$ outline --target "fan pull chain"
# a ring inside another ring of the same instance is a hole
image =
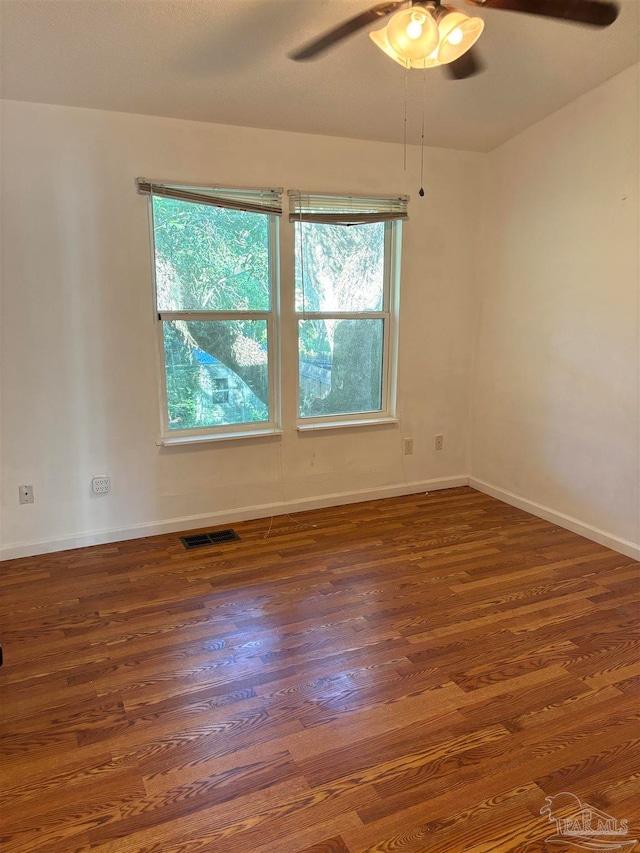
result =
[[[422,115],[421,144],[421,161],[420,184],[420,188],[419,193],[420,197],[424,197],[425,194],[423,185],[424,181],[424,146],[425,124],[426,96],[426,61],[423,67],[423,92]]]
[[[407,113],[408,91],[408,87],[409,67],[407,66],[405,70],[404,93],[404,121],[403,144],[403,149],[404,171],[405,173],[407,170]]]

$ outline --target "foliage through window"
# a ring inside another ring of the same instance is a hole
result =
[[[391,256],[392,234],[395,223],[378,223],[350,225],[296,221],[296,307],[298,314],[299,367],[299,418],[304,419],[335,419],[343,416],[392,414],[393,405],[389,383],[389,370],[392,353],[390,342],[392,317]]]
[[[164,356],[164,380],[166,400],[166,433],[186,431],[192,433],[264,428],[274,425],[274,414],[271,343],[274,338],[273,302],[275,217],[269,214],[221,207],[179,199],[152,195],[156,293]]]

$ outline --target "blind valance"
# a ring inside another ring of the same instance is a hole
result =
[[[294,222],[312,222],[316,223],[352,225],[408,219],[408,196],[378,197],[343,196],[289,191],[289,221]]]
[[[200,187],[158,183],[139,177],[136,182],[139,193],[147,195],[173,199],[230,209],[274,215],[282,215],[282,189],[247,189],[219,187]]]

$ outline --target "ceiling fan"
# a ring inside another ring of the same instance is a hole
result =
[[[472,76],[482,69],[482,65],[472,48],[482,32],[485,23],[480,17],[470,17],[451,6],[445,5],[439,0],[391,0],[379,4],[339,25],[289,56],[293,60],[304,61],[315,57],[342,40],[377,20],[392,16],[384,28],[370,32],[370,37],[381,50],[405,68],[428,68],[443,65],[452,79],[462,79]],[[468,5],[476,7],[521,12],[598,27],[605,27],[613,23],[618,15],[618,6],[608,0],[464,0]]]

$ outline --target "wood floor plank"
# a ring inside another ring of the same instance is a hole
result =
[[[237,524],[240,541],[187,552],[173,534],[17,560],[0,564],[0,618],[5,664],[0,671],[0,807],[4,810],[0,836],[3,853],[480,853],[542,853],[550,823],[540,812],[546,797],[565,790],[629,823],[631,836],[640,838],[640,622],[638,611],[639,563],[466,487]]]

